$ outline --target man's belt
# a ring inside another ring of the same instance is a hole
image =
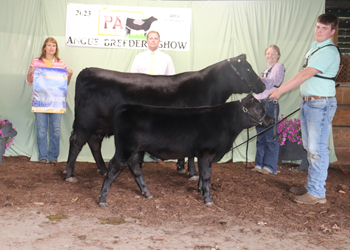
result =
[[[311,101],[319,99],[334,98],[332,97],[315,96],[302,96],[302,98],[303,102],[307,101]]]

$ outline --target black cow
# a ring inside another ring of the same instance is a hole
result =
[[[150,28],[150,27],[153,22],[158,20],[158,19],[152,16],[150,18],[146,19],[135,19],[127,18],[126,21],[125,29],[126,31],[126,35],[129,35],[132,29],[133,30],[144,30],[144,36],[148,35],[147,34],[147,32]]]
[[[231,148],[234,141],[241,131],[250,127],[260,125],[269,126],[274,120],[268,115],[259,101],[250,94],[240,101],[231,102],[211,107],[183,108],[177,108],[146,106],[134,104],[127,104],[117,107],[114,118],[114,132],[116,151],[114,156],[109,163],[108,172],[100,192],[99,204],[103,207],[107,206],[106,200],[110,186],[127,162],[142,193],[148,198],[152,196],[142,177],[141,166],[145,151],[163,160],[187,157],[198,157],[199,176],[198,189],[203,195],[205,204],[212,204],[209,188],[209,183],[211,176],[211,168],[212,162],[218,162]]]
[[[70,146],[66,169],[66,181],[75,182],[74,171],[76,159],[84,144],[88,142],[96,163],[102,174],[106,174],[107,170],[101,154],[101,145],[103,138],[113,135],[113,117],[114,109],[119,105],[127,103],[133,103],[160,106],[181,107],[213,106],[224,103],[234,93],[247,93],[252,92],[259,93],[265,90],[265,85],[253,70],[243,54],[237,57],[225,60],[199,71],[187,72],[170,76],[157,76],[133,73],[126,73],[96,68],[86,68],[79,73],[76,83],[75,100],[75,119],[73,125],[73,130],[70,139]],[[190,175],[195,175],[194,161],[189,159],[189,165]]]

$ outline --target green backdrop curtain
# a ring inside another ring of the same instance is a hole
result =
[[[267,47],[272,44],[278,45],[281,50],[280,62],[284,64],[286,68],[285,82],[301,69],[301,60],[313,41],[313,31],[317,16],[325,11],[325,0],[271,0],[249,1],[163,1],[105,0],[72,0],[71,3],[125,6],[144,6],[174,8],[192,8],[191,47],[190,52],[166,51],[173,59],[177,73],[188,71],[199,70],[219,61],[245,53],[254,70],[259,73],[266,68],[264,52]],[[18,132],[14,145],[4,155],[9,156],[25,155],[36,161],[38,157],[36,138],[35,116],[31,111],[30,99],[32,88],[25,83],[26,74],[30,63],[32,59],[39,56],[43,41],[49,36],[56,38],[59,46],[60,56],[74,72],[71,82],[68,88],[67,113],[62,116],[60,151],[59,161],[67,161],[69,146],[69,139],[74,118],[74,101],[76,77],[81,70],[87,67],[97,67],[128,72],[134,58],[142,50],[98,48],[70,47],[65,45],[66,10],[68,1],[64,0],[0,0],[0,53],[1,57],[0,78],[0,119],[7,119],[11,121]],[[299,88],[284,94],[280,100],[281,114],[287,115],[299,107],[300,99]],[[245,144],[231,152],[226,154],[221,161],[245,161]],[[102,149],[104,158],[107,162],[113,155],[115,149],[112,138],[104,140]],[[78,161],[94,161],[88,146],[85,146],[79,156]],[[256,150],[255,146],[256,140],[252,140],[249,145],[248,160],[254,161]],[[247,138],[244,130],[237,139],[235,145],[239,144]],[[336,160],[331,139],[331,162]],[[237,100],[245,95],[233,95],[229,100]],[[255,135],[255,127],[249,130],[251,136]],[[299,118],[299,112],[292,117]]]

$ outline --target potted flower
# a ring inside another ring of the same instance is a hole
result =
[[[279,163],[283,160],[291,161],[296,160],[302,160],[298,170],[308,170],[307,151],[303,148],[301,130],[300,119],[284,119],[282,114],[280,119],[279,117],[279,123],[277,127],[279,146],[280,144],[279,153]]]
[[[12,123],[11,123],[7,120],[0,120],[0,165],[2,162],[2,157],[5,152],[5,150],[14,145],[13,140],[16,135],[17,135],[17,131],[12,127]]]
[[[281,146],[286,144],[286,141],[297,143],[298,145],[302,143],[301,128],[300,123],[300,119],[295,119],[297,118],[291,119],[287,119],[283,120],[283,114],[282,114],[280,119],[279,117],[279,121],[284,120],[283,121],[279,123],[277,127],[279,144]]]

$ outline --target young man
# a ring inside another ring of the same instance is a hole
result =
[[[158,32],[154,31],[150,31],[147,35],[148,50],[136,55],[131,68],[131,73],[142,73],[154,75],[175,75],[175,70],[174,65],[170,56],[158,50],[158,46],[160,42],[160,36]]]
[[[289,190],[298,196],[293,200],[298,203],[307,204],[326,203],[326,192],[325,187],[329,164],[329,158],[328,141],[331,129],[331,125],[337,106],[335,86],[334,80],[339,68],[340,58],[339,52],[332,42],[331,38],[335,32],[335,29],[338,23],[338,18],[331,14],[323,14],[318,17],[314,33],[316,41],[312,44],[311,48],[304,58],[304,69],[296,74],[287,82],[279,88],[272,90],[269,98],[277,99],[284,93],[300,85],[300,91],[302,96],[301,109],[301,127],[302,131],[303,145],[306,150],[309,163],[307,182],[305,187],[293,187]]]

